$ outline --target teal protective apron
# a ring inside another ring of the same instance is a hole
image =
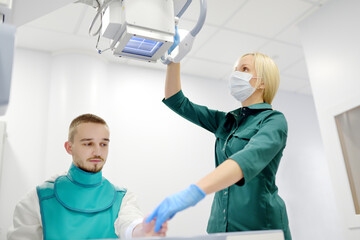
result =
[[[114,223],[117,218],[121,203],[126,191],[125,189],[115,188],[109,181],[102,177],[101,171],[97,173],[91,173],[83,171],[72,164],[67,175],[60,176],[53,182],[47,182],[37,187],[37,192],[39,199],[40,208],[43,227],[43,240],[68,239],[88,239],[117,238],[114,227]]]

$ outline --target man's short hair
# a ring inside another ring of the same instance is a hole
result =
[[[84,123],[95,123],[102,124],[107,126],[107,123],[101,118],[100,117],[93,114],[84,114],[75,118],[71,123],[69,127],[68,141],[73,142],[74,138],[74,136],[76,133],[76,127],[81,124]]]

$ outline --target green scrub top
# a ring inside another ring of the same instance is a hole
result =
[[[261,103],[237,109],[228,113],[211,109],[192,103],[180,90],[178,93],[163,101],[171,109],[186,119],[214,133],[216,138],[215,149],[215,162],[217,166],[229,158],[238,163],[243,172],[244,176],[238,183],[215,193],[207,229],[207,233],[279,229],[283,229],[286,240],[291,240],[285,204],[278,194],[278,189],[275,183],[275,176],[286,144],[287,134],[287,121],[281,112],[273,110],[271,104]]]

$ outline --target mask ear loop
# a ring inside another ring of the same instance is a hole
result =
[[[262,81],[262,77],[256,77],[257,79],[256,85],[255,89],[258,90],[262,90],[263,92],[262,91],[263,102],[264,102],[265,86],[265,84],[263,80]]]
[[[264,82],[260,79],[262,79],[262,77],[252,77],[257,79],[257,81],[254,88],[257,90],[260,89],[264,89],[265,86]],[[264,86],[264,87],[260,87],[263,86]]]

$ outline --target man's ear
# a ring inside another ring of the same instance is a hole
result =
[[[64,146],[68,154],[72,155],[72,145],[70,141],[66,141],[68,142],[65,142]]]

